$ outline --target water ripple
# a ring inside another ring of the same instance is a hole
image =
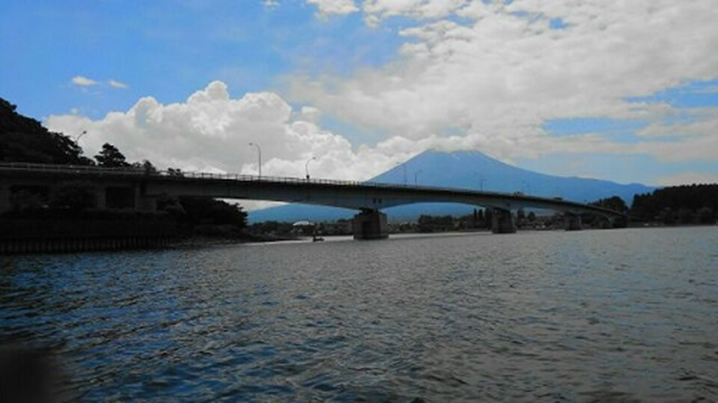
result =
[[[718,332],[718,293],[714,267],[718,231],[714,228],[536,233],[502,237],[485,235],[396,238],[381,242],[347,242],[237,246],[199,249],[0,258],[0,344],[37,349],[60,360],[65,374],[60,391],[67,400],[317,401],[597,401],[718,400],[718,347],[713,336]]]

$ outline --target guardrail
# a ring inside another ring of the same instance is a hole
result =
[[[313,184],[323,184],[330,185],[392,188],[425,189],[452,191],[474,191],[470,189],[450,188],[444,188],[424,186],[363,181],[355,181],[324,179],[309,179],[293,177],[248,175],[244,174],[198,172],[174,170],[148,170],[142,167],[129,167],[111,168],[91,166],[61,165],[55,165],[32,163],[0,163],[0,171],[37,172],[79,174],[143,176],[157,177],[175,179],[203,179],[249,181],[260,181],[276,183]],[[488,195],[512,195],[500,193],[481,192]]]

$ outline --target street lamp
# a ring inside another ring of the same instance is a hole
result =
[[[418,183],[418,179],[417,181],[418,175],[419,174],[423,172],[423,170],[419,170],[414,173],[414,184],[417,185]]]
[[[525,181],[523,181],[521,182],[522,186],[521,189],[524,194],[530,194],[530,184]]]
[[[262,153],[261,148],[259,144],[250,142],[249,145],[252,146],[256,147],[258,152],[258,177],[261,178],[262,174]]]
[[[86,129],[85,131],[84,129],[75,139],[75,143],[79,145],[79,141],[81,137],[87,133]]]
[[[484,183],[486,180],[482,174],[479,174],[481,173],[477,171],[475,172],[479,177],[479,183],[480,191],[483,191],[483,187]]]
[[[310,179],[310,175],[308,170],[308,166],[311,160],[316,160],[316,157],[312,156],[309,160],[306,161],[305,166],[306,179],[308,180]]]
[[[404,185],[408,184],[407,183],[407,176],[406,165],[402,164],[403,172]],[[397,166],[401,164],[402,163],[398,162],[396,164]]]

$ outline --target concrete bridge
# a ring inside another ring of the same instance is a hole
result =
[[[353,222],[355,239],[380,239],[388,236],[386,215],[380,211],[385,208],[412,203],[441,202],[463,203],[493,209],[492,232],[497,233],[512,233],[516,231],[512,211],[522,208],[536,208],[564,212],[566,230],[581,230],[581,214],[595,214],[608,218],[624,218],[624,214],[594,206],[562,200],[538,197],[516,193],[510,194],[462,189],[347,181],[242,175],[163,171],[148,171],[141,168],[106,168],[78,166],[14,163],[0,164],[0,213],[12,210],[14,197],[22,191],[38,194],[47,199],[60,187],[72,182],[91,187],[95,194],[96,208],[129,208],[146,211],[155,211],[157,198],[164,196],[204,196],[218,198],[274,201],[343,207],[359,211]]]

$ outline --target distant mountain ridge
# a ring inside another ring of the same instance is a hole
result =
[[[546,197],[560,197],[564,199],[579,202],[589,202],[618,195],[630,206],[634,195],[651,192],[657,188],[636,184],[621,184],[603,180],[572,177],[561,177],[538,173],[506,164],[477,151],[461,151],[449,153],[429,150],[386,172],[369,180],[371,182],[471,189],[507,193],[521,192],[525,194]],[[351,217],[355,214],[354,210],[329,207],[294,204],[249,212],[249,222],[258,222],[271,220],[282,221],[308,220],[315,221],[333,220]],[[421,203],[384,209],[390,220],[413,219],[421,214],[438,215],[453,215],[470,213],[475,206],[446,203]]]

